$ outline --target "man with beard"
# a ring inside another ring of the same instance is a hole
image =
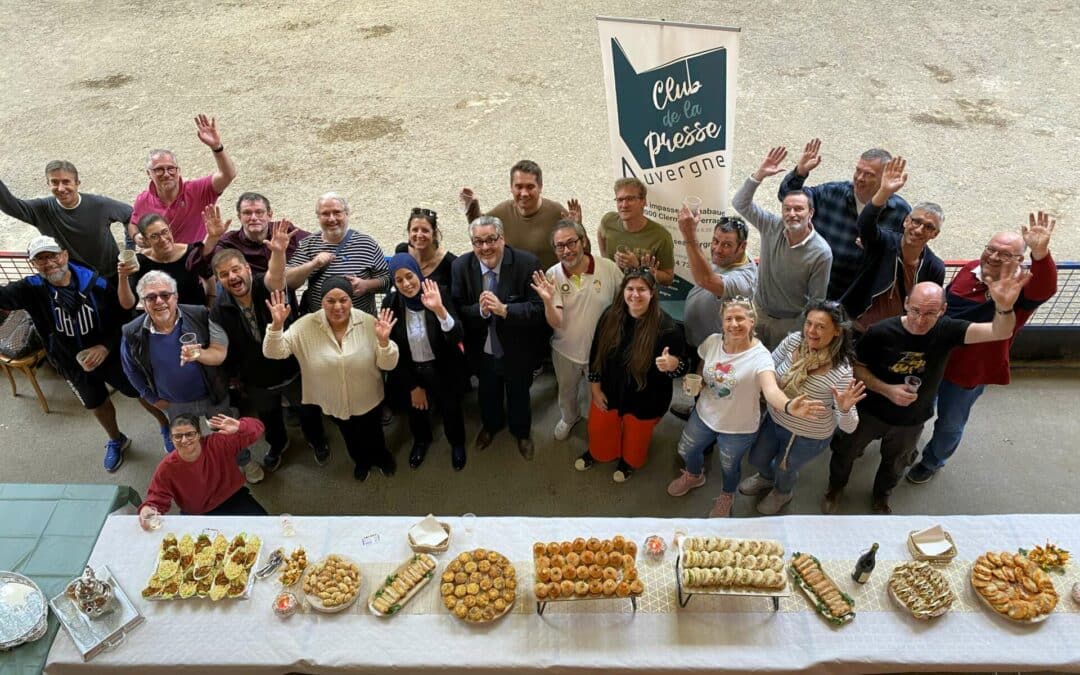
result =
[[[645,216],[644,212],[647,202],[647,190],[645,184],[636,178],[620,178],[614,182],[615,199],[617,210],[605,214],[598,229],[598,243],[601,255],[614,261],[623,272],[647,266],[658,284],[669,286],[674,282],[674,263],[673,240],[666,228]]]
[[[45,176],[53,197],[22,200],[13,195],[0,180],[0,211],[35,227],[42,235],[51,237],[80,265],[91,268],[106,279],[115,280],[119,250],[110,228],[113,223],[127,224],[131,217],[131,206],[101,195],[79,193],[80,182],[77,169],[70,161],[54,160],[45,165]]]
[[[865,243],[859,241],[857,219],[879,187],[884,165],[893,158],[885,149],[873,148],[863,152],[856,164],[852,180],[830,182],[810,187],[804,187],[805,180],[813,169],[821,164],[820,139],[814,139],[807,143],[795,169],[788,173],[781,183],[778,196],[781,200],[792,191],[806,190],[815,206],[814,227],[830,246],[833,255],[827,298],[839,299],[855,280],[865,260]],[[884,228],[902,234],[904,220],[911,208],[902,197],[893,194],[879,211],[879,221]]]
[[[28,247],[28,258],[38,274],[0,287],[0,309],[23,309],[28,312],[53,364],[85,407],[91,411],[108,436],[103,464],[106,471],[114,473],[120,466],[132,441],[118,429],[115,409],[109,397],[108,384],[129,398],[138,398],[138,393],[126,377],[121,364],[120,349],[120,329],[125,312],[119,306],[115,291],[93,270],[70,262],[68,253],[52,237],[40,236],[31,241]],[[162,412],[140,398],[139,403],[157,420],[164,438],[168,439],[168,421]]]
[[[268,273],[252,273],[251,266],[240,249],[224,248],[214,254],[212,262],[215,277],[224,290],[218,297],[210,313],[211,320],[223,328],[228,337],[230,346],[224,365],[227,372],[241,381],[246,395],[265,427],[265,438],[270,447],[262,462],[265,471],[274,471],[280,466],[282,455],[289,445],[282,407],[283,398],[291,404],[297,412],[304,437],[314,452],[316,463],[322,467],[330,460],[330,451],[323,428],[319,406],[303,405],[299,364],[295,358],[269,359],[263,355],[262,345],[266,327],[272,320],[268,306],[272,291],[285,289],[284,272],[286,251],[294,239],[286,221],[276,225],[265,246],[271,251]],[[289,290],[288,301],[291,311],[284,324],[286,329],[297,316],[295,295]]]
[[[246,192],[241,194],[236,203],[236,210],[240,223],[240,230],[228,230],[231,220],[223,222],[218,211],[213,218],[204,218],[207,232],[201,248],[195,247],[186,262],[190,270],[200,273],[205,265],[207,275],[212,272],[210,261],[217,252],[228,249],[239,250],[253,272],[266,274],[271,256],[270,243],[271,232],[277,227],[282,226],[291,233],[284,259],[288,261],[298,248],[300,242],[311,233],[295,227],[289,220],[273,221],[273,213],[268,198],[256,192]]]
[[[1048,248],[1056,223],[1054,218],[1041,211],[1029,214],[1029,225],[1022,227],[1022,233],[1000,232],[994,235],[984,248],[979,259],[968,262],[958,271],[946,290],[947,307],[945,316],[972,321],[987,321],[994,309],[989,288],[997,280],[1014,276],[1019,272],[1026,247],[1031,254],[1030,282],[1022,291],[1015,305],[1015,325],[1007,340],[959,347],[950,354],[937,397],[937,416],[932,437],[923,450],[921,461],[909,470],[906,479],[913,484],[926,483],[939,471],[958,448],[971,410],[988,384],[1008,385],[1010,381],[1009,352],[1018,332],[1038,307],[1057,292],[1057,268]]]
[[[790,333],[800,329],[802,309],[811,301],[826,299],[832,256],[828,243],[814,230],[812,220],[815,212],[813,199],[806,191],[796,190],[785,195],[782,202],[782,216],[768,212],[753,204],[754,193],[764,179],[782,172],[781,164],[788,152],[782,147],[774,147],[768,154],[754,174],[747,179],[731,201],[739,214],[759,230],[761,241],[759,269],[754,301],[757,311],[756,334],[770,352]]]

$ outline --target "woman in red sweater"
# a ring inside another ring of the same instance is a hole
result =
[[[184,515],[268,515],[265,510],[250,493],[245,485],[245,478],[236,462],[237,454],[260,438],[264,431],[264,424],[255,418],[245,417],[238,419],[219,414],[209,420],[209,427],[216,432],[202,437],[198,417],[182,413],[171,420],[170,433],[176,449],[160,462],[151,480],[146,497],[138,509],[140,527],[149,529],[149,518],[167,512],[175,501]]]

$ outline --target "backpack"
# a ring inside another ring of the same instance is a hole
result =
[[[12,359],[19,359],[30,355],[42,347],[42,342],[33,325],[32,319],[27,311],[21,309],[11,312],[0,324],[0,355]]]

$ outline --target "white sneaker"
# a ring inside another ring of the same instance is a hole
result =
[[[569,436],[572,429],[580,419],[580,418],[571,423],[567,423],[562,419],[555,425],[554,432],[554,439],[560,441],[565,441]]]
[[[766,479],[760,473],[756,473],[744,479],[738,484],[738,491],[743,494],[749,496],[755,496],[764,494],[773,488],[774,481]]]
[[[776,515],[792,498],[794,493],[788,494],[782,494],[773,489],[757,504],[756,510],[763,515]]]
[[[265,478],[265,474],[263,469],[259,462],[252,460],[242,467],[247,483],[252,485],[260,483]]]

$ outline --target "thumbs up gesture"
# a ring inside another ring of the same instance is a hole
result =
[[[665,347],[661,355],[656,358],[656,367],[662,372],[668,373],[676,370],[679,365],[679,358],[669,353],[669,348]]]

